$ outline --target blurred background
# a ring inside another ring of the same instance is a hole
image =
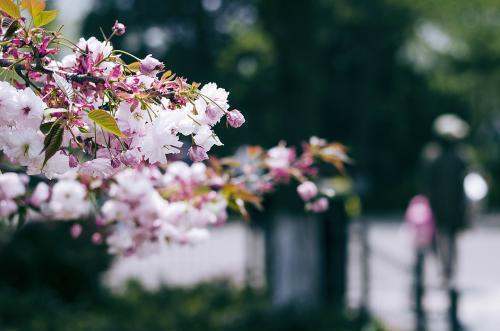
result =
[[[250,224],[234,223],[214,231],[213,239],[199,247],[175,247],[155,257],[139,260],[134,258],[111,260],[102,249],[68,237],[68,224],[29,227],[0,246],[0,328],[10,330],[80,330],[289,330],[422,329],[421,320],[425,320],[424,330],[447,330],[450,322],[449,282],[443,280],[440,261],[429,247],[422,267],[410,228],[404,225],[404,211],[413,195],[426,192],[426,162],[440,151],[434,123],[441,114],[456,114],[469,126],[469,135],[459,143],[465,174],[474,174],[467,187],[466,230],[453,232],[458,244],[457,267],[452,282],[460,297],[455,313],[464,327],[471,330],[495,330],[500,320],[500,287],[497,282],[500,265],[491,253],[500,249],[500,217],[495,213],[500,204],[500,2],[493,0],[367,0],[199,0],[181,1],[159,0],[109,0],[89,1],[55,0],[47,2],[61,11],[59,23],[70,38],[101,36],[100,27],[107,33],[117,18],[127,26],[127,34],[114,40],[115,48],[125,49],[141,57],[151,54],[167,63],[170,70],[197,82],[214,82],[231,92],[230,103],[244,113],[248,122],[239,130],[219,130],[225,144],[217,153],[226,156],[243,144],[273,146],[282,140],[295,145],[313,135],[345,143],[354,162],[348,169],[349,179],[341,180],[332,212],[314,219],[299,211],[301,205],[285,189],[277,193],[266,213],[256,215]],[[441,202],[451,211],[460,207],[446,199]]]

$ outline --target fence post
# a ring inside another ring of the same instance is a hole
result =
[[[452,331],[458,331],[462,329],[461,324],[458,317],[458,300],[459,296],[458,292],[454,286],[449,287],[449,298],[450,302],[449,313],[449,321],[451,328]]]
[[[321,261],[322,272],[321,275],[321,285],[320,290],[322,294],[324,302],[339,311],[343,311],[346,306],[347,273],[348,255],[348,216],[346,210],[345,200],[342,196],[331,201],[331,206],[329,210],[321,216],[321,231],[322,239],[320,243]]]
[[[423,299],[425,292],[425,286],[424,284],[425,280],[424,276],[425,266],[425,256],[424,249],[417,247],[416,252],[414,267],[413,293],[415,302],[414,303],[415,315],[416,319],[415,321],[416,325],[415,329],[418,331],[422,331],[426,330],[426,318],[424,309],[423,304]]]
[[[282,212],[274,214],[270,221],[266,238],[268,281],[272,303],[276,306],[291,306],[303,310],[318,306],[322,302],[320,295],[321,264],[320,240],[321,231],[318,220],[314,215],[294,214]]]
[[[360,220],[359,236],[361,248],[360,257],[361,280],[361,284],[360,313],[360,322],[363,323],[367,320],[370,314],[370,261],[371,253],[369,241],[369,228],[370,226],[369,219],[363,216]]]

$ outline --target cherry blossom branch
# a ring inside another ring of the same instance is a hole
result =
[[[37,64],[36,66],[31,68],[31,70],[44,74],[52,75],[56,73],[64,74],[67,80],[72,81],[77,83],[81,83],[90,82],[98,84],[103,84],[107,81],[103,78],[84,74],[79,74],[69,73],[62,71],[57,71],[49,69]],[[27,76],[21,72],[27,69],[24,65],[5,59],[0,59],[0,67],[7,68],[13,68],[28,85]],[[31,82],[29,83],[33,86]]]

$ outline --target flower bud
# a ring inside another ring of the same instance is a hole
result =
[[[126,26],[122,23],[121,23],[116,20],[112,28],[113,33],[117,36],[122,36],[126,31]]]
[[[151,76],[156,75],[158,71],[163,69],[164,65],[158,60],[155,57],[154,59],[150,53],[149,55],[140,62],[140,72],[145,75]]]
[[[297,187],[297,191],[300,196],[304,201],[308,201],[315,197],[318,193],[318,191],[317,187],[314,183],[310,181],[306,181],[301,184]]]
[[[97,245],[101,244],[103,240],[102,241],[102,236],[101,234],[96,232],[92,235],[91,240],[93,244]]]
[[[114,168],[118,168],[121,164],[120,160],[117,158],[112,158],[111,161],[111,166]]]
[[[214,125],[219,122],[219,120],[223,117],[224,113],[220,108],[214,105],[208,105],[206,109],[205,115],[207,119],[208,124],[213,125]]]
[[[108,223],[104,217],[100,215],[96,215],[95,220],[95,222],[96,226],[100,227],[104,226]]]
[[[206,151],[203,147],[195,145],[194,145],[189,148],[188,154],[191,160],[195,162],[199,162],[208,159],[208,155]]]
[[[73,224],[70,230],[71,237],[74,239],[77,239],[81,234],[83,230],[82,226],[79,224]]]
[[[75,168],[77,167],[79,163],[77,157],[73,155],[69,155],[69,167],[71,168]]]
[[[245,119],[243,115],[237,110],[235,109],[227,113],[226,118],[227,116],[227,121],[230,126],[234,128],[238,128],[239,127],[245,123]]]
[[[319,213],[323,212],[327,210],[329,206],[329,203],[327,198],[324,197],[317,200],[312,203],[309,203],[306,207],[306,209],[311,211],[315,213]]]
[[[16,205],[15,201],[8,199],[10,200],[1,200],[0,203],[0,216],[2,217],[6,217],[12,214],[18,210],[17,203]]]
[[[42,203],[48,201],[50,194],[50,190],[49,186],[45,183],[44,182],[40,182],[36,187],[30,199],[30,203],[35,206],[39,208]]]

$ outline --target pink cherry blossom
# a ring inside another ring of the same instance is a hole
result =
[[[204,148],[200,146],[196,146],[195,144],[195,146],[191,146],[189,150],[189,156],[192,161],[199,162],[208,159],[208,155]]]
[[[300,196],[304,201],[308,201],[315,197],[318,193],[318,191],[317,187],[314,183],[310,181],[307,181],[302,183],[297,187],[297,191]]]
[[[126,30],[126,28],[124,24],[119,22],[116,20],[112,28],[113,33],[117,36],[121,36],[125,34]]]
[[[241,112],[235,109],[228,112],[226,116],[229,125],[234,128],[238,128],[242,126],[245,122],[245,119]]]

